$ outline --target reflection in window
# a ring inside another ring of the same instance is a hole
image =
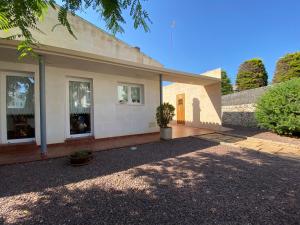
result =
[[[128,101],[128,86],[122,85],[118,85],[118,99],[119,103],[127,103]]]
[[[18,76],[7,76],[6,85],[6,102],[7,124],[7,139],[9,140],[13,139],[34,138],[35,136],[34,106],[34,77]]]
[[[143,91],[144,93],[143,85],[129,84],[119,84],[118,87],[118,102],[123,104],[127,103],[132,104],[142,104],[143,102]]]
[[[141,103],[141,95],[140,97],[141,90],[140,92],[141,88],[139,87],[131,87],[131,99],[133,103]]]
[[[70,121],[70,133],[71,135],[80,134],[90,133],[91,131],[91,106],[92,102],[91,87],[91,82],[71,81],[69,83],[69,99]]]

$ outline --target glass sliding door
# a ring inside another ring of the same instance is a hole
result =
[[[11,141],[23,139],[31,139],[35,138],[35,125],[34,102],[34,78],[30,76],[8,75],[6,78],[6,114],[7,136],[7,140]]]
[[[91,82],[85,81],[69,80],[69,110],[70,132],[70,136],[86,136],[91,135],[92,130],[91,125],[91,115],[92,99],[91,86]]]

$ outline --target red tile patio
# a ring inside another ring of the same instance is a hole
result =
[[[151,133],[149,134],[135,135],[119,137],[93,140],[94,139],[77,139],[60,144],[48,145],[48,158],[54,158],[66,156],[75,151],[86,149],[94,151],[100,151],[129,146],[131,146],[153,142],[160,141],[159,133]],[[0,145],[0,165],[17,163],[28,162],[32,161],[41,160],[39,149],[35,144],[31,144],[30,143],[26,144]],[[213,132],[212,130],[188,127],[181,125],[173,125],[173,138],[178,138],[209,133]]]

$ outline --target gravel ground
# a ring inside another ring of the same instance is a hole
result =
[[[90,165],[75,168],[68,165],[66,158],[0,167],[1,184],[0,189],[0,223],[9,224],[155,224],[289,224],[300,224],[300,163],[279,158],[252,151],[246,151],[218,145],[195,138],[188,137],[169,141],[140,145],[136,151],[125,148],[96,153],[94,161]]]
[[[251,137],[269,140],[286,143],[297,145],[300,145],[300,137],[295,137],[281,136],[277,134],[273,133],[269,131],[257,128],[249,128],[237,126],[232,126],[226,125],[226,127],[229,127],[233,129],[234,130],[228,131],[225,132],[225,133],[241,135]]]

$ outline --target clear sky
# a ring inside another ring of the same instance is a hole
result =
[[[239,65],[245,60],[259,56],[264,62],[271,81],[276,61],[286,53],[300,51],[300,0],[184,0],[149,0],[144,3],[145,8],[149,13],[154,24],[150,24],[151,33],[146,33],[141,29],[135,30],[130,19],[125,26],[125,34],[117,34],[118,38],[133,46],[139,46],[143,52],[162,63],[165,67],[189,72],[198,73],[220,67],[226,70],[234,83]],[[96,12],[89,10],[85,12],[78,12],[78,15],[105,30],[104,23]],[[175,28],[171,28],[172,20],[176,23]],[[173,34],[171,39],[171,31]]]

